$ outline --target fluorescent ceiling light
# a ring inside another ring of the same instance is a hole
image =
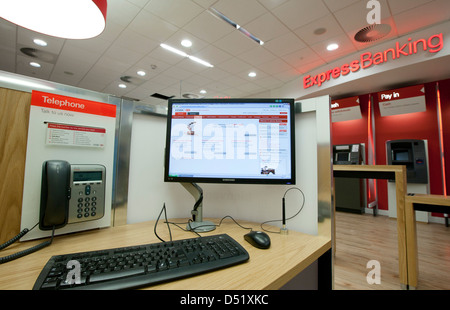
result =
[[[209,67],[214,67],[213,65],[205,61],[194,56],[189,55],[188,58],[203,65]]]
[[[172,52],[184,57],[188,57],[189,55],[182,51],[165,44],[160,44],[161,47]]]
[[[118,87],[121,88],[125,88],[128,87],[124,84],[119,84]]]
[[[247,75],[250,77],[256,77],[256,73],[255,72],[251,72]]]
[[[30,62],[30,64],[29,62],[30,66],[38,68],[42,67],[41,66],[39,63],[35,62]]]
[[[222,13],[210,6],[209,10],[214,16],[224,21],[251,39],[261,45],[265,44],[264,43],[263,41],[256,37],[245,29],[243,28],[235,22],[230,19]]]
[[[102,33],[105,28],[106,22],[107,1],[105,0],[38,0],[2,0],[0,3],[0,17],[20,26],[41,33],[52,36],[69,39],[85,39],[94,37]]]
[[[160,44],[160,46],[167,50],[177,54],[181,56],[186,57],[196,62],[208,67],[214,67],[213,65],[208,62],[201,59],[197,57],[190,55],[189,55],[182,51],[172,47],[166,44]]]
[[[140,76],[145,76],[146,74],[146,72],[142,70],[139,70],[138,72],[137,70],[137,74]]]

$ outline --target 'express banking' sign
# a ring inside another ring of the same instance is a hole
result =
[[[409,37],[408,42],[403,44],[396,42],[395,46],[380,52],[373,53],[369,52],[362,53],[359,58],[351,62],[345,64],[340,67],[336,67],[327,71],[318,74],[314,76],[308,75],[303,78],[303,88],[306,89],[316,85],[319,87],[323,84],[331,79],[336,79],[342,76],[348,75],[352,72],[356,72],[361,69],[366,69],[376,65],[380,65],[389,61],[416,54],[421,51],[432,53],[438,53],[444,46],[442,33],[431,36],[427,39],[421,39],[414,41]]]

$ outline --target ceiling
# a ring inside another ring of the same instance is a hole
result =
[[[278,87],[316,68],[353,53],[394,38],[446,21],[450,19],[450,0],[379,0],[381,7],[381,23],[391,25],[391,31],[386,37],[371,43],[359,43],[354,40],[355,33],[368,25],[366,17],[370,11],[365,0],[108,0],[106,30],[96,38],[83,40],[66,40],[47,36],[19,27],[0,18],[0,70],[16,73],[118,96],[132,98],[147,104],[164,105],[167,100],[151,97],[156,93],[168,97],[204,96],[209,97],[247,97]],[[258,44],[222,20],[212,15],[210,7],[216,9],[263,41],[264,45]],[[213,68],[206,67],[187,58],[170,52],[159,46],[162,42],[213,64]],[[49,42],[46,47],[37,46],[32,42],[37,37]],[[339,44],[339,49],[331,52],[325,49],[330,42]],[[194,44],[189,48],[181,46],[180,41],[187,38]],[[41,68],[35,68],[29,65],[30,61],[40,62]],[[146,76],[136,75],[138,70],[145,70]],[[252,71],[256,73],[255,78],[247,75]],[[127,88],[119,88],[118,84],[125,84]],[[200,90],[206,90],[206,95],[200,95]]]

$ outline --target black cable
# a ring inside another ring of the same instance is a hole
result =
[[[6,242],[4,244],[0,245],[0,250],[1,250],[16,242],[17,241],[30,231],[34,229],[39,223],[37,223],[30,229],[26,228],[23,230],[17,235]]]
[[[156,236],[160,241],[165,242],[167,242],[158,236],[156,229],[157,225],[163,211],[164,211],[165,217],[165,223],[167,223],[167,226],[169,230],[170,241],[172,241],[172,236],[169,223],[168,222],[166,208],[165,203],[164,203],[162,208],[159,214],[155,224],[154,227],[154,232]]]
[[[287,193],[291,190],[299,190],[302,195],[302,204],[299,210],[293,215],[285,219],[286,221],[295,218],[302,210],[304,206],[305,202],[305,197],[303,191],[300,189],[296,187],[292,187],[288,189],[287,189],[284,194],[282,199],[284,200],[286,196]],[[262,226],[268,223],[277,222],[283,222],[283,219],[279,219],[281,220],[271,220],[263,222],[260,226],[262,230],[272,233],[281,233],[278,231],[273,231],[267,230]]]
[[[244,229],[246,229],[251,231],[254,229],[250,227],[245,227],[240,224],[232,217],[228,215],[222,218],[217,226],[218,227],[220,226],[222,222],[225,218],[229,218],[235,222],[235,224],[236,224],[240,227]]]
[[[25,250],[0,258],[0,264],[1,264],[14,260],[32,253],[37,251],[51,244],[53,240],[55,231],[55,226],[53,226],[51,239],[42,243]],[[4,244],[0,246],[0,250],[5,248],[19,239],[27,233],[35,228],[38,224],[36,224],[29,230],[26,228],[20,233],[15,237],[8,241]]]
[[[181,224],[188,224],[190,228],[191,228],[190,223],[193,221],[190,219],[186,222],[180,223],[168,222],[166,211],[165,214],[166,221],[165,222],[169,228],[169,234],[170,230],[169,224],[175,225],[179,228],[184,231],[190,231],[194,233],[199,237],[201,236],[195,229],[190,229],[186,229],[178,225]],[[304,206],[305,202],[305,197],[303,192],[299,188],[295,187],[291,187],[284,192],[283,199],[286,197],[287,192],[294,189],[299,190],[302,195],[303,199],[302,204],[299,210],[293,215],[285,219],[290,220],[297,216],[302,210]],[[232,216],[226,215],[218,222],[220,223],[214,226],[220,227],[224,219],[229,218],[237,225],[242,228],[252,231],[254,229],[250,227],[245,227],[238,223]],[[282,222],[282,220],[270,220],[264,222],[260,224],[262,230],[272,233],[281,233],[279,232],[271,231],[267,230],[262,227],[265,224],[272,222]],[[156,221],[154,229],[155,234],[160,241],[166,242],[158,236],[156,232],[156,226],[158,222],[163,210],[165,211],[166,209],[164,204],[163,208],[160,213]],[[196,228],[204,226],[211,226],[211,223],[206,225],[201,225],[196,227]],[[202,195],[197,202],[202,201]],[[196,206],[198,205],[196,202]],[[172,241],[172,236],[171,239]]]

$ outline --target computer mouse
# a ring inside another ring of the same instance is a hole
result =
[[[252,231],[244,235],[244,239],[252,245],[257,248],[262,249],[268,249],[270,246],[270,238],[265,232],[259,231]]]

